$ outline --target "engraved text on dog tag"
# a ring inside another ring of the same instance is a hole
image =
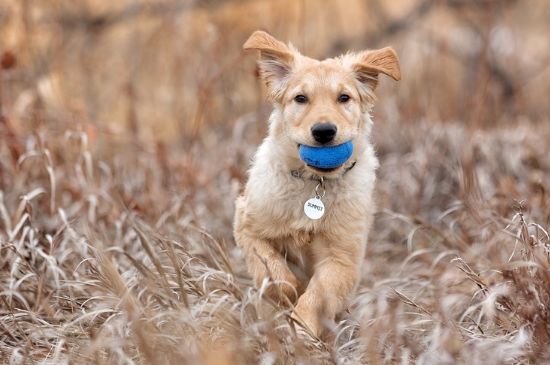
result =
[[[304,205],[304,214],[311,219],[316,220],[320,218],[324,215],[325,208],[323,203],[319,198],[315,197],[306,201]]]

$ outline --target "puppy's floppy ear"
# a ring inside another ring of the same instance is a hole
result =
[[[356,74],[359,81],[370,90],[365,90],[367,99],[374,99],[372,92],[376,87],[378,83],[378,75],[382,73],[389,76],[398,82],[401,78],[400,67],[398,57],[395,51],[390,47],[386,47],[381,49],[364,51],[356,55],[356,58],[352,68]]]
[[[276,99],[280,97],[284,91],[285,79],[290,74],[297,52],[292,48],[263,31],[255,31],[242,46],[244,50],[260,50],[260,59],[258,63],[260,75],[266,84],[272,98]]]

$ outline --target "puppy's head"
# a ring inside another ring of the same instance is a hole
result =
[[[357,148],[367,141],[360,140],[364,135],[369,111],[375,99],[374,92],[380,72],[398,81],[401,77],[398,59],[394,50],[388,47],[378,50],[370,50],[357,53],[349,53],[345,55],[320,61],[301,55],[296,49],[277,40],[264,31],[255,31],[242,47],[246,50],[252,49],[260,51],[259,69],[260,75],[267,87],[269,99],[274,103],[281,117],[276,120],[271,132],[283,143],[291,145],[295,148],[294,152],[298,157],[298,146],[302,144],[312,146],[337,145],[352,140]],[[329,173],[336,173],[337,168]]]

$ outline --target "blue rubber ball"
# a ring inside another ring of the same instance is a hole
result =
[[[322,169],[331,169],[336,168],[342,165],[351,157],[353,150],[353,143],[349,141],[342,144],[334,146],[323,146],[317,147],[304,145],[300,145],[299,150],[300,158],[307,164],[314,167]]]

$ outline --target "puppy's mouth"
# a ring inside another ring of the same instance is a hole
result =
[[[353,143],[349,141],[338,145],[326,145],[320,146],[298,145],[300,159],[304,162],[306,168],[315,174],[328,177],[335,176],[342,169],[353,153]]]
[[[317,173],[326,174],[328,174],[336,171],[342,166],[339,166],[331,168],[322,168],[313,166],[309,164],[305,163],[305,166],[313,171]],[[297,148],[299,149],[300,145],[301,144],[297,144]]]

